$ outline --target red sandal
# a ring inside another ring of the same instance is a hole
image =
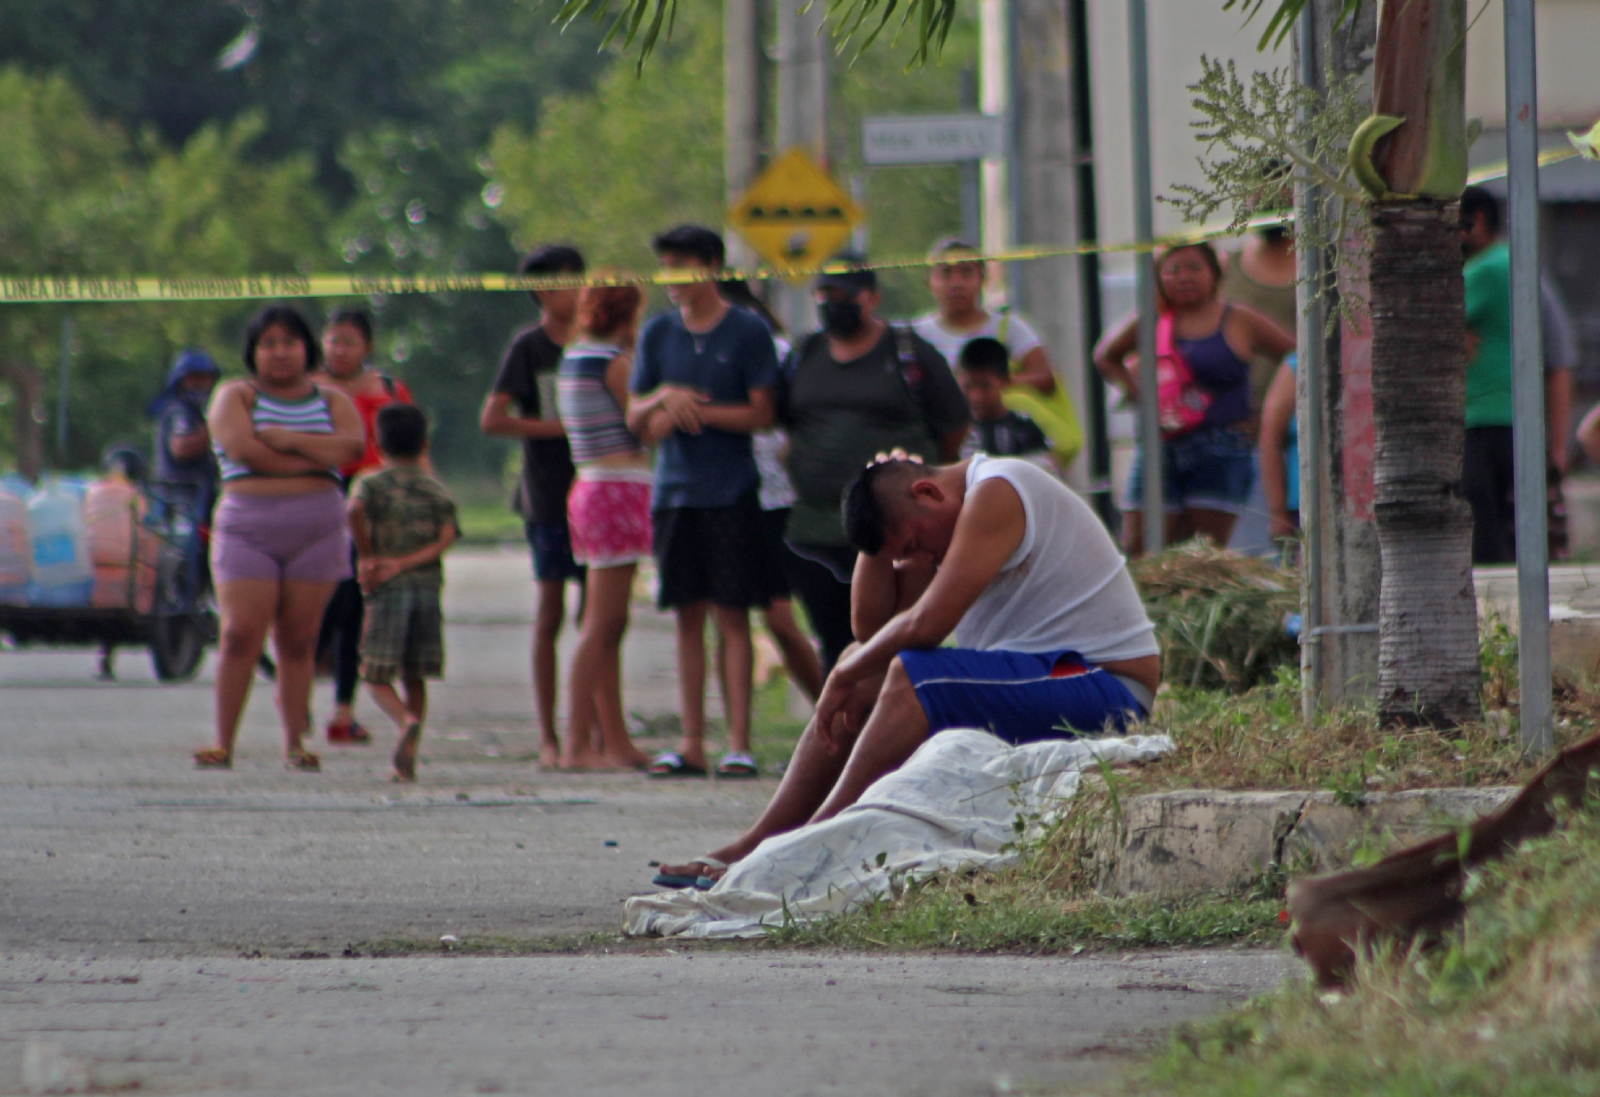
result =
[[[328,724],[325,730],[327,741],[331,744],[358,745],[369,745],[371,741],[371,733],[364,727],[357,722],[353,721],[347,724]]]

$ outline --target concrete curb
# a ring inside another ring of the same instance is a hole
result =
[[[1107,873],[1105,890],[1114,894],[1243,891],[1275,865],[1294,874],[1336,871],[1350,866],[1351,858],[1365,847],[1395,848],[1428,838],[1496,809],[1517,791],[1513,787],[1429,789],[1367,795],[1359,807],[1344,806],[1329,792],[1237,792],[1185,790],[1136,797],[1127,803],[1122,839]]]

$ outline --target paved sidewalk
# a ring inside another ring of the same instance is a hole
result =
[[[121,654],[118,683],[95,683],[92,651],[0,652],[0,1094],[86,1085],[151,1093],[256,1093],[977,1094],[997,1091],[997,1080],[1088,1083],[1124,1062],[1174,1024],[1276,984],[1293,965],[1283,953],[1255,951],[1063,958],[817,954],[752,947],[623,946],[606,936],[584,955],[368,957],[375,944],[392,952],[438,944],[442,936],[518,948],[543,935],[616,933],[625,896],[649,888],[648,860],[703,853],[746,825],[771,793],[774,782],[651,781],[637,774],[574,776],[538,772],[527,675],[532,586],[522,553],[461,552],[449,560],[448,679],[439,686],[417,786],[390,785],[386,760],[393,736],[364,702],[378,745],[324,750],[323,774],[285,772],[269,690],[257,683],[233,772],[195,772],[188,753],[210,739],[210,668],[192,685],[157,685],[141,651]],[[629,707],[653,714],[676,710],[670,620],[640,606],[625,655]]]

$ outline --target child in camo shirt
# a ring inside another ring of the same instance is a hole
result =
[[[384,406],[376,416],[377,445],[385,467],[358,480],[352,490],[347,512],[358,557],[358,577],[367,598],[365,624],[361,642],[361,675],[376,703],[396,724],[402,735],[392,759],[395,781],[415,781],[418,750],[427,703],[425,679],[442,677],[444,659],[440,599],[443,577],[441,557],[459,536],[455,504],[442,484],[422,471],[420,465],[427,452],[427,424],[422,412],[410,404]],[[392,684],[398,674],[406,693],[403,701]]]

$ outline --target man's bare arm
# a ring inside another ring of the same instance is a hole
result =
[[[1021,541],[1027,525],[1020,496],[1011,485],[996,477],[980,484],[966,499],[947,554],[927,588],[911,607],[896,614],[864,644],[838,662],[817,705],[817,728],[828,730],[855,683],[884,671],[902,650],[936,648],[998,575]]]
[[[529,418],[511,414],[510,407],[512,397],[510,393],[493,392],[487,397],[480,415],[480,431],[491,437],[506,437],[531,440],[565,437],[564,426],[558,418],[547,419]]]
[[[728,432],[753,433],[771,426],[774,420],[775,401],[772,388],[750,390],[748,404],[707,404],[699,411],[704,425]]]

